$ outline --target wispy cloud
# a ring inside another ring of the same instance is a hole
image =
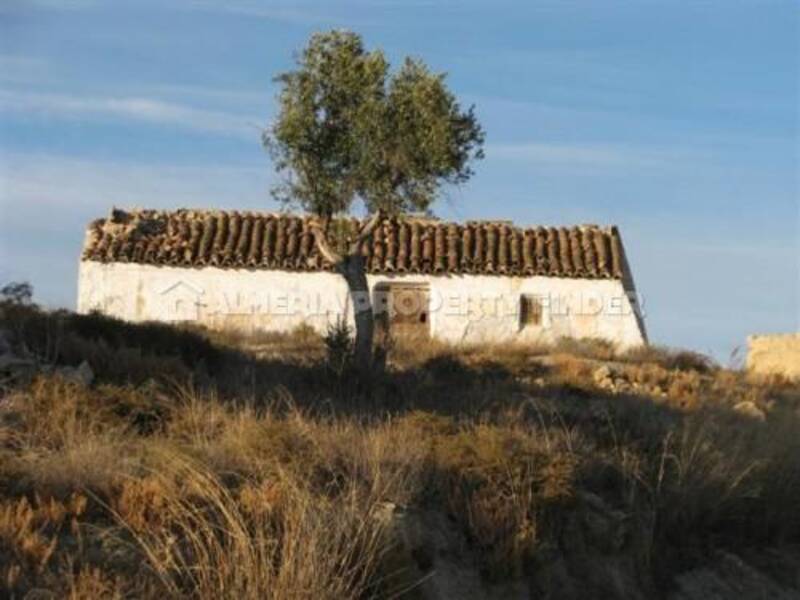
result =
[[[200,108],[143,97],[102,97],[80,96],[52,93],[32,93],[13,90],[0,90],[0,111],[35,114],[56,118],[117,119],[172,125],[179,128],[251,139],[257,138],[264,123],[257,117]]]
[[[25,280],[33,283],[38,301],[54,306],[74,306],[77,261],[86,225],[92,219],[106,215],[112,206],[165,208],[202,207],[273,210],[278,208],[268,194],[273,172],[265,156],[263,164],[255,163],[244,165],[205,164],[181,165],[129,163],[104,160],[79,159],[47,154],[0,153],[0,255],[8,259],[0,262],[0,281]]]
[[[12,220],[23,226],[26,221],[39,227],[48,223],[58,226],[63,218],[70,219],[69,214],[80,214],[81,219],[104,214],[111,205],[127,206],[180,207],[219,206],[258,207],[272,202],[268,192],[273,171],[265,155],[262,164],[252,163],[244,165],[217,164],[175,165],[86,159],[46,154],[0,153],[0,210],[3,214],[3,221]],[[45,220],[37,223],[27,217],[39,211]]]
[[[587,143],[581,144],[523,142],[491,144],[486,147],[487,160],[499,159],[544,168],[566,168],[577,171],[586,170],[592,173],[599,171],[610,171],[622,169],[658,169],[668,167],[676,157],[665,150],[623,144],[601,143]]]
[[[255,107],[259,110],[272,105],[274,92],[267,85],[262,89],[249,88],[241,89],[227,89],[204,85],[168,83],[140,84],[139,89],[144,91],[148,95],[154,95],[173,99],[188,100],[215,103],[223,103],[228,106],[234,105],[249,109]]]

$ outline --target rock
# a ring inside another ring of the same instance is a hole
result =
[[[612,376],[612,372],[609,366],[603,365],[594,370],[593,375],[593,379],[596,384],[600,385],[607,381],[610,381]]]
[[[538,355],[530,357],[529,362],[532,364],[545,369],[551,369],[559,366],[558,358],[551,355]]]
[[[628,381],[622,378],[618,378],[614,380],[613,384],[616,392],[621,393],[627,393],[632,391],[632,387]]]
[[[753,402],[751,401],[743,401],[736,404],[733,408],[734,411],[742,415],[762,422],[766,420],[766,413]]]
[[[617,373],[608,365],[604,364],[594,370],[592,375],[595,385],[602,389],[615,393],[619,392],[618,386],[618,382],[622,380],[617,377]]]
[[[399,506],[392,502],[382,502],[375,506],[371,515],[380,522],[389,541],[388,548],[383,558],[384,579],[385,591],[389,597],[401,597],[413,600],[447,600],[453,598],[464,600],[521,600],[529,597],[526,580],[516,579],[494,584],[485,581],[479,569],[480,559],[470,547],[461,530],[442,513]]]
[[[59,368],[56,372],[63,378],[67,380],[83,386],[90,386],[94,379],[94,373],[87,361],[84,360],[78,367],[70,367],[68,366]]]
[[[86,360],[82,361],[77,370],[77,374],[81,382],[86,386],[90,385],[94,380],[95,376],[93,371],[91,367]]]

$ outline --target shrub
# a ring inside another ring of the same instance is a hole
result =
[[[334,324],[329,326],[326,334],[323,339],[325,345],[326,355],[326,363],[329,369],[336,375],[341,377],[346,370],[352,365],[354,345],[352,330],[344,318],[339,318]]]

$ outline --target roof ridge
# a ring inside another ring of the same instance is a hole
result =
[[[174,214],[191,214],[208,216],[231,215],[274,218],[309,219],[314,218],[313,214],[307,213],[283,212],[253,209],[227,209],[192,207],[183,207],[172,209],[152,209],[136,207],[126,209],[113,206],[108,217],[94,220],[117,222],[116,219],[128,217],[132,219],[143,216],[162,217],[167,217]],[[583,223],[563,225],[539,223],[517,224],[511,219],[490,218],[486,219],[469,219],[462,221],[443,220],[437,217],[428,217],[420,215],[401,213],[387,216],[387,220],[401,220],[409,223],[414,222],[447,227],[453,225],[461,227],[470,226],[485,226],[489,225],[504,226],[522,230],[543,229],[570,229],[577,228],[582,231],[591,230],[609,232],[618,227],[614,224]],[[336,215],[333,220],[348,221],[356,220],[362,221],[367,218],[348,215]]]

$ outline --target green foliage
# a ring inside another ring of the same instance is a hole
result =
[[[353,343],[352,330],[344,319],[340,318],[335,324],[329,327],[323,340],[325,345],[326,353],[326,361],[328,366],[337,376],[341,376],[347,369],[351,363],[353,355]]]
[[[33,356],[41,363],[59,365],[77,365],[86,359],[101,380],[119,382],[131,381],[140,382],[160,374],[175,378],[199,368],[214,371],[223,369],[227,354],[212,343],[204,332],[178,328],[158,322],[135,323],[127,322],[95,312],[83,315],[63,310],[49,311],[32,304],[0,302],[0,329],[8,330],[11,344],[20,354]]]
[[[27,282],[12,282],[7,284],[0,289],[0,303],[7,304],[27,305],[31,303],[33,294],[33,289],[31,284]]]
[[[390,74],[390,65],[381,50],[366,51],[360,35],[343,31],[314,34],[298,59],[296,70],[281,74],[276,79],[282,86],[279,98],[279,116],[263,137],[279,171],[285,175],[283,184],[274,190],[275,197],[285,202],[297,202],[303,209],[324,217],[348,211],[355,199],[362,200],[370,212],[379,209],[389,212],[427,210],[440,185],[465,182],[472,174],[471,161],[482,157],[483,133],[472,108],[464,111],[446,86],[444,74],[433,73],[419,60],[407,58],[397,72]]]

